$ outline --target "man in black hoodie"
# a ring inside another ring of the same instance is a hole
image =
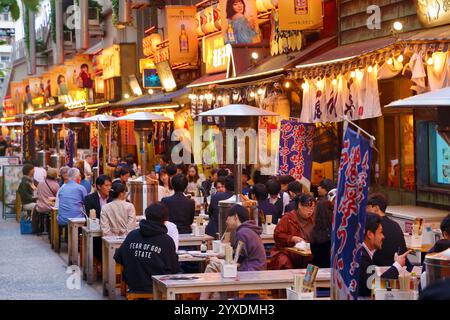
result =
[[[115,261],[123,266],[123,277],[130,290],[137,291],[152,292],[152,275],[159,275],[174,274],[179,272],[178,258],[173,240],[167,233],[167,229],[164,223],[164,214],[167,209],[161,202],[150,205],[145,211],[146,220],[140,220],[140,228],[129,233],[125,240],[114,256]]]

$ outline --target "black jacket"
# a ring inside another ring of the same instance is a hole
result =
[[[368,288],[367,283],[368,278],[376,271],[374,270],[368,273],[368,268],[373,265],[376,265],[372,259],[366,249],[363,247],[362,249],[360,267],[360,273],[358,285],[358,297],[371,297],[371,288]],[[392,265],[386,272],[381,275],[381,278],[388,279],[398,279],[399,274],[397,268]]]
[[[162,201],[167,207],[169,211],[169,221],[176,225],[180,234],[189,234],[192,232],[191,225],[193,222],[195,214],[195,201],[186,197],[182,192],[178,192],[171,196],[163,198]]]
[[[403,232],[401,228],[398,223],[386,216],[384,216],[381,221],[384,237],[382,245],[382,249],[376,251],[373,258],[374,262],[377,266],[388,266],[394,264],[394,257],[395,253],[399,251],[399,255],[404,254],[407,250]],[[413,266],[408,262],[407,267],[408,271],[411,271]]]
[[[178,258],[173,240],[167,233],[167,228],[162,224],[153,221],[143,220],[140,223],[140,229],[130,232],[121,246],[116,252],[114,256],[115,261],[123,266],[123,277],[129,288],[134,291],[152,291],[152,276],[157,275],[174,274],[179,272]]]
[[[86,212],[86,213],[89,217],[89,213],[91,209],[95,209],[97,219],[101,219],[100,218],[101,211],[100,200],[98,192],[94,192],[85,197],[84,204]],[[107,203],[111,202],[111,198],[108,198]]]
[[[316,243],[311,242],[310,244],[311,250],[313,257],[313,264],[318,267],[321,268],[330,268],[331,264],[330,260],[331,252],[331,241],[324,241],[326,242]]]
[[[208,211],[209,217],[209,221],[205,231],[209,236],[215,237],[216,233],[218,232],[219,210],[219,201],[226,200],[232,197],[234,193],[228,192],[219,192],[221,193],[217,193],[211,197],[211,199]]]
[[[37,199],[33,197],[34,191],[32,187],[33,182],[35,181],[31,178],[27,177],[22,177],[22,179],[18,188],[18,192],[20,195],[21,200],[23,205],[25,205],[31,203],[36,202]]]

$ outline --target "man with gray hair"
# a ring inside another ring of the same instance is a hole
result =
[[[68,219],[71,218],[85,217],[81,211],[84,206],[84,199],[87,195],[87,191],[84,187],[80,185],[81,177],[80,171],[76,168],[72,168],[68,170],[68,182],[62,186],[59,190],[57,195],[56,206],[58,209],[58,215],[57,219],[60,226],[68,225]]]

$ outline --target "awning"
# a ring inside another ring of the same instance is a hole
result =
[[[450,29],[447,25],[442,27],[403,33],[397,39],[392,36],[364,41],[341,46],[335,48],[318,56],[308,60],[296,66],[296,77],[303,77],[305,72],[315,71],[318,75],[328,71],[326,68],[330,68],[335,71],[343,71],[341,65],[348,69],[356,67],[356,62],[364,60],[368,63],[373,63],[373,61],[381,61],[392,55],[395,51],[399,51],[407,49],[413,51],[421,49],[426,50],[433,50],[448,51],[450,42]]]
[[[0,123],[0,126],[12,127],[15,126],[23,126],[23,122],[10,122],[8,123]]]
[[[316,41],[300,51],[274,56],[270,56],[266,58],[253,67],[240,73],[236,77],[230,78],[226,78],[226,73],[205,76],[195,81],[187,86],[189,88],[193,88],[211,85],[222,85],[236,83],[241,84],[242,81],[250,81],[257,78],[274,76],[280,74],[293,67],[300,62],[310,58],[314,55],[319,54],[336,46],[336,37],[329,37],[327,38]]]
[[[222,73],[214,74],[210,75],[206,75],[199,78],[187,86],[187,88],[192,88],[205,86],[212,85],[219,83],[226,79],[226,71]]]
[[[174,92],[164,93],[156,93],[152,95],[146,95],[125,103],[123,105],[126,107],[146,106],[151,105],[167,103],[171,103],[176,99],[182,98],[185,94],[186,95],[190,92],[190,88],[184,88]]]
[[[92,55],[93,55],[97,53],[103,49],[103,41],[101,41],[96,44],[92,46],[85,51],[84,50],[83,54]]]
[[[442,89],[413,96],[395,101],[385,106],[391,108],[403,108],[418,107],[422,107],[427,108],[425,107],[450,106],[450,86]]]

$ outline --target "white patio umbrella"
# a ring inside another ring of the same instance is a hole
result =
[[[450,106],[450,86],[442,89],[413,96],[403,99],[398,100],[390,103],[385,107],[396,107],[394,108],[403,107],[435,107]]]
[[[171,119],[160,115],[148,112],[137,112],[128,115],[117,118],[113,121],[171,121]]]
[[[236,104],[231,104],[226,106],[200,113],[198,116],[247,116],[258,117],[275,116],[279,116],[278,114],[273,112],[254,107],[248,105]]]

